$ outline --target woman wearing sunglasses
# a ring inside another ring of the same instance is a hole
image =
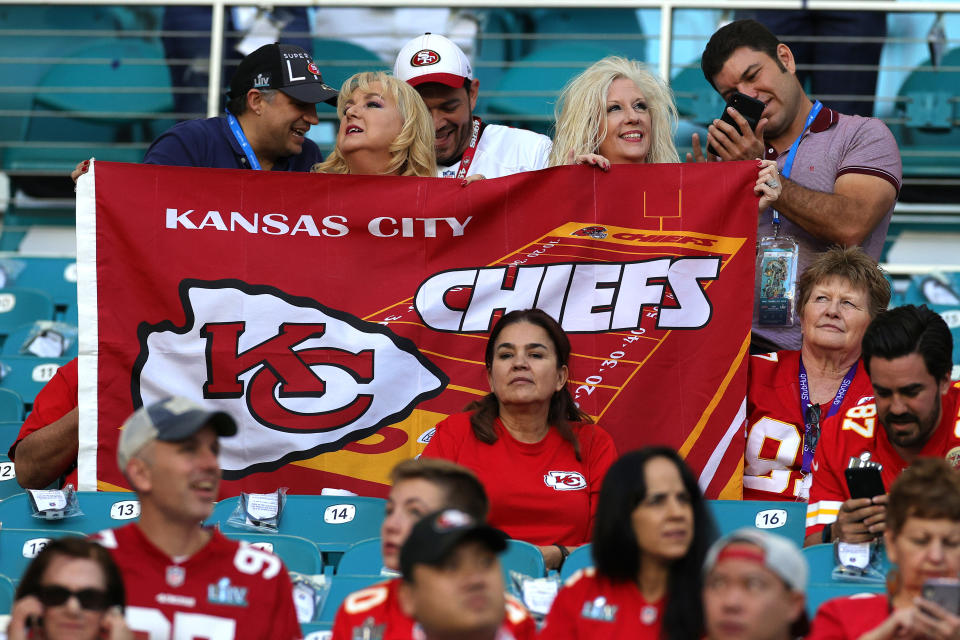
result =
[[[125,594],[121,576],[109,553],[98,544],[82,538],[63,538],[51,541],[36,557],[26,569],[18,586],[7,632],[8,640],[23,640],[31,638],[41,638],[45,640],[92,640],[102,638],[113,640],[132,640],[133,636],[123,619]]]

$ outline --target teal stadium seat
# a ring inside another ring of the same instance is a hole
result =
[[[20,326],[9,333],[0,349],[0,358],[7,356],[22,356],[38,357],[28,351],[24,352],[20,350],[26,346],[31,336],[35,331],[39,333],[41,328],[36,326],[38,322],[32,322]],[[75,331],[72,337],[63,336],[67,341],[64,345],[64,350],[60,357],[68,359],[76,358],[78,354],[78,339]],[[48,327],[55,331],[54,327]],[[65,332],[60,331],[61,335]]]
[[[834,598],[851,596],[860,593],[884,593],[887,586],[883,583],[850,582],[833,580],[831,575],[835,564],[833,544],[819,544],[803,548],[803,554],[808,564],[810,572],[807,590],[807,610],[810,615],[814,615],[821,604],[827,600]],[[889,562],[884,555],[882,566],[889,570]]]
[[[332,625],[337,611],[340,605],[349,594],[377,583],[385,579],[379,576],[359,576],[335,575],[330,577],[330,588],[315,619],[316,623]]]
[[[0,575],[6,576],[15,583],[19,581],[23,572],[35,556],[45,547],[49,540],[69,536],[84,537],[84,534],[78,531],[67,529],[17,529],[4,526],[0,529],[0,569]]]
[[[0,335],[6,336],[23,324],[31,323],[37,320],[52,320],[54,316],[54,304],[50,295],[40,289],[16,287],[0,288]]]
[[[316,546],[307,539],[296,536],[281,534],[267,534],[239,532],[226,532],[225,535],[231,539],[244,541],[256,547],[275,554],[282,559],[288,571],[309,575],[321,574],[323,570],[323,565],[320,553]]]
[[[912,277],[903,297],[903,304],[925,305],[942,316],[950,330],[953,338],[952,362],[960,362],[960,273],[947,273],[919,274]]]
[[[768,531],[786,537],[802,548],[804,540],[807,503],[802,502],[737,500],[706,500],[721,535],[725,535],[743,527],[751,527]]]
[[[938,68],[933,68],[928,60],[908,75],[898,93],[899,101],[896,107],[896,115],[906,119],[905,124],[898,124],[891,127],[897,139],[903,162],[903,173],[905,178],[917,176],[960,178],[960,97],[960,48],[954,48],[944,55]]]
[[[536,546],[525,541],[510,539],[506,550],[500,556],[501,565],[508,581],[507,584],[511,584],[510,573],[514,572],[534,578],[544,577],[547,573],[542,554]]]
[[[697,124],[706,126],[722,115],[726,103],[723,99],[706,80],[700,68],[700,62],[698,60],[683,68],[670,82],[679,115],[688,119]]]
[[[16,286],[41,289],[51,296],[59,313],[61,307],[75,306],[77,301],[77,266],[76,259],[71,257],[21,256],[17,255],[3,261],[10,262],[17,272],[12,281]]]
[[[15,589],[14,585],[11,579],[6,576],[0,575],[0,615],[8,614],[12,611],[12,606],[14,601]]]
[[[358,72],[379,70],[388,71],[392,70],[392,66],[383,61],[373,52],[357,44],[348,41],[333,39],[314,38],[312,41],[314,61],[320,69],[325,83],[338,90],[346,79]]]
[[[592,545],[588,543],[573,550],[564,562],[560,574],[562,581],[566,581],[575,573],[579,570],[594,566],[594,561],[592,555]]]
[[[42,358],[31,356],[0,356],[0,369],[4,375],[0,380],[0,388],[12,389],[18,393],[26,404],[31,406],[36,396],[43,387],[55,374],[58,368],[68,362],[70,358]]]
[[[77,493],[78,505],[83,514],[58,520],[46,520],[32,516],[29,496],[24,493],[12,496],[0,502],[0,531],[9,527],[20,529],[35,529],[47,531],[69,530],[90,534],[106,529],[121,527],[138,519],[140,507],[136,495],[129,492],[105,492],[83,491]]]
[[[7,432],[13,430],[15,436],[25,417],[25,409],[23,400],[18,392],[8,389],[0,389],[0,453],[5,453],[14,440],[10,439],[8,444],[3,448],[4,443],[8,442]],[[7,425],[14,425],[12,428]]]
[[[646,44],[635,10],[631,8],[598,10],[591,8],[567,9],[551,9],[539,8],[529,10],[529,21],[533,28],[533,35],[541,37],[522,39],[523,53],[529,54],[545,46],[550,47],[559,43],[580,43],[593,45],[610,50],[612,54],[643,61],[646,57]]]
[[[317,545],[323,555],[325,566],[335,566],[340,557],[354,542],[378,535],[385,508],[385,500],[381,498],[346,496],[286,495],[286,503],[280,518],[279,533],[303,537]],[[228,519],[238,505],[239,497],[233,497],[222,500],[216,504],[208,524],[218,524],[224,533],[248,531],[229,524]]]
[[[381,552],[381,537],[376,537],[359,541],[350,546],[344,553],[337,566],[337,573],[343,575],[383,575],[384,570]]]

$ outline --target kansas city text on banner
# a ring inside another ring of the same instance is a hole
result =
[[[283,485],[300,494],[332,487],[384,496],[390,468],[422,451],[436,422],[489,391],[482,355],[486,333],[503,310],[540,307],[558,319],[572,338],[571,389],[581,406],[612,434],[621,452],[652,442],[676,446],[700,475],[701,484],[711,498],[740,496],[746,361],[752,303],[756,200],[752,193],[756,164],[615,166],[608,174],[586,166],[563,167],[461,186],[456,180],[291,174],[98,163],[77,194],[81,332],[81,487],[106,489],[125,485],[114,459],[119,426],[135,407],[173,393],[201,400],[230,412],[241,426],[238,436],[221,442],[225,492],[267,491]]]

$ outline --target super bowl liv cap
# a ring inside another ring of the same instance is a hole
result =
[[[336,105],[338,91],[323,82],[322,75],[309,53],[295,45],[274,43],[263,46],[247,55],[240,63],[232,77],[228,94],[231,99],[245,95],[251,89],[277,89],[291,97],[306,103],[317,103],[324,102]]]
[[[414,86],[424,83],[439,83],[456,88],[463,87],[466,81],[473,79],[472,67],[468,59],[458,45],[442,35],[427,33],[411,40],[403,46],[396,59],[394,69],[394,76]]]
[[[507,548],[507,537],[505,533],[484,523],[480,523],[464,512],[454,509],[447,509],[427,515],[414,525],[400,552],[400,569],[405,580],[411,581],[415,565],[424,564],[435,566],[442,564],[458,545],[467,540],[477,540],[483,543],[492,551],[499,554]]]
[[[708,574],[719,561],[726,559],[737,559],[753,561],[764,566],[779,577],[795,592],[805,592],[809,570],[806,560],[797,545],[787,538],[761,530],[747,527],[739,529],[717,540],[710,548],[704,563],[704,575]]]
[[[155,440],[174,442],[185,440],[209,423],[214,428],[218,436],[234,436],[237,432],[237,425],[230,415],[222,411],[212,411],[187,398],[174,396],[165,398],[136,410],[123,424],[117,451],[117,458],[120,470],[124,470],[128,462],[142,447]]]

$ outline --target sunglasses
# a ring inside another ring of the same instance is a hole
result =
[[[61,586],[53,585],[49,586],[41,586],[37,591],[36,596],[44,606],[50,607],[63,605],[72,597],[76,597],[82,609],[93,611],[105,611],[109,606],[108,595],[105,590],[91,588],[73,591]]]
[[[820,436],[821,405],[817,404],[812,404],[806,409],[804,417],[806,423],[810,428],[810,433],[806,435],[810,438],[807,445],[810,450],[815,450]]]

